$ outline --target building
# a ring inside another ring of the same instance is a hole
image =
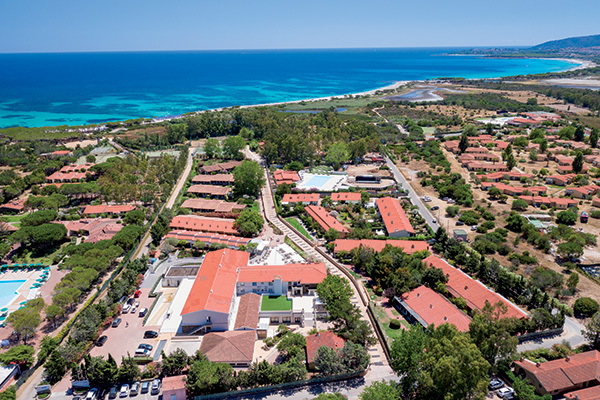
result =
[[[83,215],[95,215],[99,214],[118,215],[124,214],[135,209],[137,207],[134,205],[91,205],[85,207],[83,211]]]
[[[217,186],[211,185],[199,184],[197,185],[193,185],[188,188],[187,193],[194,194],[199,196],[220,199],[226,199],[231,192],[231,188],[224,186]]]
[[[477,175],[477,178],[481,180],[485,180],[489,182],[498,182],[501,180],[506,180],[519,181],[523,178],[528,179],[532,178],[532,174],[526,174],[516,171],[508,171],[506,172],[496,172],[484,175],[483,174]]]
[[[376,200],[377,207],[380,215],[383,220],[388,236],[393,238],[397,238],[414,236],[415,232],[399,201],[391,197],[384,197]]]
[[[361,193],[359,192],[335,192],[331,194],[331,199],[334,204],[336,204],[340,202],[343,202],[352,204],[356,204],[361,202]]]
[[[73,155],[72,151],[68,150],[58,150],[48,153],[44,153],[40,154],[40,157],[48,159],[53,159],[61,157],[69,157]]]
[[[13,214],[14,213],[20,213],[25,210],[25,204],[26,199],[21,199],[23,200],[13,200],[6,203],[0,205],[0,212]]]
[[[317,263],[313,264],[290,264],[279,266],[250,265],[239,268],[236,290],[238,296],[248,293],[266,294],[272,296],[279,296],[283,295],[288,297],[301,296],[316,296],[316,286],[323,281],[327,275],[327,270],[324,263]]]
[[[525,376],[534,387],[540,395],[548,394],[555,396],[564,394],[566,398],[583,400],[586,399],[595,399],[595,397],[575,397],[575,393],[589,394],[597,391],[600,384],[600,352],[593,350],[582,353],[572,355],[565,358],[541,363],[537,363],[526,359],[522,359],[514,362],[515,368],[515,375],[520,376]],[[584,391],[593,387],[595,389]]]
[[[193,334],[197,332],[224,331],[228,330],[236,286],[238,268],[248,265],[249,253],[230,249],[224,249],[207,253],[199,270],[181,313],[182,320],[181,327],[184,333]]]
[[[241,165],[241,161],[228,161],[230,162],[225,162],[208,166],[203,166],[199,168],[199,173],[202,174],[225,173],[230,173],[237,166]]]
[[[508,171],[508,168],[506,164],[501,162],[495,163],[491,163],[476,161],[469,161],[462,164],[466,168],[470,171],[495,172],[500,171]]]
[[[273,175],[276,185],[287,184],[293,184],[301,180],[299,175],[298,172],[294,171],[278,170],[274,171]]]
[[[243,330],[239,331],[215,332],[207,333],[203,338],[199,350],[212,362],[226,363],[236,367],[249,367],[253,360],[255,340],[256,340],[256,332],[252,330]]]
[[[360,240],[356,239],[337,239],[334,243],[334,254],[337,254],[342,251],[350,252],[352,250],[361,246],[370,248],[378,253],[383,250],[385,246],[390,246],[400,248],[407,254],[412,254],[419,251],[429,250],[429,246],[426,241],[408,240],[390,240],[364,239]]]
[[[552,198],[548,197],[536,196],[523,195],[518,198],[527,202],[526,203],[535,207],[541,207],[542,204],[549,208],[553,207],[558,210],[565,210],[569,208],[574,207],[578,205],[578,201],[573,199],[563,198]]]
[[[457,308],[445,298],[428,287],[420,286],[399,297],[395,297],[395,306],[408,322],[415,324],[420,324],[425,328],[434,323],[436,327],[442,324],[447,323],[453,324],[460,332],[468,332],[471,319]]]
[[[486,191],[490,188],[494,187],[500,190],[504,194],[509,196],[522,195],[527,193],[536,195],[545,194],[547,191],[547,187],[543,186],[535,186],[525,187],[508,185],[500,182],[481,182],[481,188]]]
[[[454,239],[461,241],[465,241],[465,243],[468,239],[468,236],[466,231],[462,229],[456,229],[454,230],[453,231],[453,235]]]
[[[222,218],[213,218],[191,215],[178,215],[173,218],[170,224],[170,228],[173,230],[202,231],[202,232],[219,233],[229,235],[240,235],[234,225],[235,220]]]
[[[237,314],[234,326],[234,330],[256,330],[259,322],[259,314],[261,302],[261,295],[254,293],[246,293],[240,297],[238,307]]]
[[[334,217],[327,212],[323,207],[310,205],[305,207],[305,212],[314,220],[315,220],[322,230],[326,233],[330,228],[338,232],[340,238],[345,238],[349,235],[349,230],[339,221]]]
[[[560,186],[566,186],[566,185],[571,183],[572,179],[576,177],[576,174],[565,174],[563,175],[554,175],[546,177],[546,183],[548,184],[552,184]]]
[[[236,249],[243,245],[246,246],[250,243],[250,239],[242,237],[216,233],[192,231],[188,230],[175,230],[168,233],[164,238],[173,238],[177,240],[184,240],[191,244],[198,242],[202,242],[207,245],[216,244],[222,244],[228,246],[229,248]]]
[[[578,187],[570,187],[565,190],[566,195],[571,195],[575,198],[584,199],[589,196],[593,196],[600,191],[600,186],[595,185],[591,184],[593,185],[589,185]]]
[[[238,213],[242,211],[247,205],[223,201],[225,200],[207,199],[186,199],[180,207],[189,209],[193,212],[206,213],[218,213],[223,214]]]
[[[71,183],[80,182],[86,180],[87,174],[90,172],[79,172],[75,171],[71,172],[64,172],[58,171],[45,178],[47,183]]]
[[[74,221],[57,221],[57,223],[63,224],[67,229],[67,236],[69,237],[78,236],[80,233],[86,237],[85,242],[95,243],[101,240],[109,240],[122,229],[124,225],[116,222],[114,219],[106,218],[96,218],[92,219],[82,219]]]
[[[162,398],[165,400],[187,400],[187,393],[186,386],[185,375],[178,375],[176,376],[164,377],[162,380]]]
[[[223,174],[219,174],[209,175],[197,175],[192,178],[192,184],[203,184],[221,186],[225,186],[232,185],[234,182],[233,174]]]
[[[466,301],[467,307],[471,310],[482,310],[486,303],[494,305],[501,301],[507,307],[507,311],[503,316],[505,317],[528,318],[528,314],[502,296],[488,288],[480,282],[472,278],[462,271],[454,267],[444,260],[434,255],[431,255],[422,261],[429,267],[433,267],[441,269],[448,278],[446,285],[449,294],[454,297],[461,297]]]
[[[338,351],[343,348],[345,343],[344,339],[338,336],[330,330],[306,336],[306,360],[308,369],[314,370],[317,353],[318,349],[325,346],[334,350]]]
[[[198,274],[200,267],[198,266],[171,266],[165,275],[163,276],[161,284],[164,287],[178,287],[183,279],[194,279]]]
[[[318,193],[302,193],[298,194],[284,194],[280,204],[286,205],[292,204],[301,203],[305,205],[317,205],[320,197]]]

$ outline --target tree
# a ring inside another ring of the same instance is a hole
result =
[[[488,189],[488,194],[491,199],[497,199],[503,194],[502,190],[496,187],[492,187]]]
[[[515,199],[517,200],[513,200],[512,207],[511,205],[512,210],[521,211],[526,211],[529,206],[529,204],[525,201],[521,199]]]
[[[122,360],[121,366],[118,370],[118,380],[122,382],[129,382],[134,381],[138,379],[140,375],[140,369],[135,361],[132,357],[128,356],[129,357],[123,357]]]
[[[315,359],[315,368],[319,373],[322,376],[339,375],[345,373],[346,369],[336,350],[333,349],[326,346],[321,346],[317,351]]]
[[[571,242],[562,242],[557,247],[557,252],[561,257],[571,259],[576,259],[582,256],[584,252],[582,247],[579,243]]]
[[[235,221],[234,226],[243,236],[250,237],[254,236],[261,232],[264,224],[264,220],[258,211],[250,209],[244,209],[239,215]]]
[[[123,218],[123,222],[127,225],[137,225],[142,226],[144,222],[145,218],[145,214],[142,208],[137,208],[125,214]]]
[[[317,396],[318,397],[313,398],[313,400],[348,400],[347,396],[343,395],[339,393],[322,393]]]
[[[569,225],[573,225],[576,223],[577,219],[577,213],[570,211],[565,210],[558,213],[556,217],[556,222],[559,224]]]
[[[574,138],[574,141],[582,142],[584,140],[585,136],[585,132],[583,126],[579,125],[578,125],[575,130],[573,140]]]
[[[579,174],[582,171],[583,167],[584,160],[583,159],[583,154],[581,151],[577,151],[576,155],[573,162],[572,163],[572,169],[575,174]]]
[[[341,167],[341,165],[349,160],[350,156],[349,150],[347,145],[343,142],[336,142],[329,147],[325,159],[326,163],[333,165],[333,168],[337,170]]]
[[[67,368],[67,362],[58,350],[54,350],[51,354],[49,358],[44,365],[46,378],[51,384],[53,384],[61,380],[65,373]]]
[[[53,210],[39,210],[27,215],[21,219],[21,226],[37,226],[48,223],[56,219],[58,215],[57,211]]]
[[[171,352],[168,356],[163,353],[162,356],[162,367],[161,372],[166,376],[171,376],[180,375],[183,369],[187,367],[189,358],[186,352],[182,348],[178,348]]]
[[[370,385],[366,387],[360,395],[360,400],[400,400],[401,398],[400,392],[397,387],[395,382],[382,380],[383,381],[375,381]]]
[[[420,368],[427,339],[427,335],[421,326],[411,325],[410,329],[400,331],[400,336],[393,341],[390,352],[391,356],[391,366],[394,371],[400,378],[400,385],[402,393],[411,393],[414,389],[421,377],[421,372]]]
[[[325,233],[324,238],[329,242],[330,242],[334,241],[339,238],[339,232],[332,228],[331,228]]]
[[[466,131],[463,131],[458,147],[461,154],[465,152],[469,145],[469,140]]]
[[[33,307],[27,306],[27,307],[17,310],[11,313],[6,320],[9,325],[11,325],[18,337],[22,338],[24,343],[26,343],[27,339],[35,333],[38,327],[42,322],[39,310]]]
[[[221,154],[221,148],[218,139],[212,138],[208,138],[210,139],[207,139],[204,145],[204,152],[205,154],[209,159],[220,158]]]
[[[247,195],[253,197],[257,197],[259,194],[261,189],[265,184],[264,171],[256,161],[245,160],[233,170],[234,182],[234,194],[237,196],[242,196]]]
[[[599,132],[598,128],[593,128],[590,134],[589,139],[590,145],[592,148],[596,148],[597,146],[598,141],[600,134],[599,136]]]
[[[575,290],[579,282],[579,274],[576,272],[572,272],[567,280],[566,284],[569,289]]]
[[[370,359],[369,355],[363,346],[355,343],[351,341],[346,341],[343,348],[338,353],[341,361],[345,367],[346,372],[357,372],[366,370],[369,364]]]
[[[243,159],[243,155],[240,151],[246,146],[246,141],[240,136],[231,136],[222,141],[222,151],[225,157],[229,159]]]
[[[576,300],[573,309],[575,315],[580,316],[585,318],[590,317],[597,313],[599,310],[599,306],[598,302],[591,298],[587,297],[583,297]]]
[[[317,293],[320,299],[325,302],[325,306],[328,312],[330,321],[332,321],[337,332],[345,330],[354,325],[359,318],[359,312],[352,304],[350,299],[353,294],[352,288],[346,279],[335,275],[328,275],[317,287]]]
[[[508,155],[507,154],[506,163],[507,167],[510,172],[515,166],[516,166],[517,162],[513,154],[512,153]]]
[[[531,162],[536,162],[537,160],[538,155],[538,151],[534,148],[530,150],[529,154],[529,158]]]
[[[33,356],[34,350],[33,346],[23,345],[18,345],[11,348],[4,353],[0,354],[0,363],[6,365],[13,364],[19,364],[22,371],[28,368],[33,364],[34,360]]]
[[[200,357],[190,366],[187,377],[187,387],[191,395],[218,393],[227,391],[231,389],[234,383],[233,374],[233,369],[230,364],[220,363],[214,363],[210,361],[204,356],[200,354]]]
[[[511,231],[519,233],[522,229],[522,227],[526,222],[525,218],[516,213],[511,213],[506,219],[506,229],[507,229]]]
[[[128,225],[123,227],[120,231],[116,233],[112,240],[114,244],[121,247],[126,251],[131,249],[137,244],[138,240],[142,235],[144,231],[142,227],[137,225]]]
[[[298,358],[303,359],[305,356],[306,341],[305,337],[301,334],[297,333],[287,333],[282,337],[277,346],[277,348],[281,355],[283,355],[285,361],[289,361],[293,358]]]
[[[597,349],[600,348],[600,312],[596,312],[587,324],[583,333],[584,337],[590,341],[593,347]]]
[[[545,138],[539,142],[539,154],[545,154],[548,148],[548,142]]]
[[[12,385],[8,387],[2,392],[0,392],[0,400],[16,400],[16,392],[17,390],[16,385]],[[338,400],[336,399],[331,399],[334,400]],[[343,398],[340,400],[344,400]]]

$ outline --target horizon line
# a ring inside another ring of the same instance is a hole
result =
[[[366,50],[379,49],[383,50],[404,49],[504,49],[527,48],[532,46],[530,45],[491,46],[460,46],[427,46],[381,47],[316,47],[312,48],[308,47],[286,48],[263,48],[241,49],[202,49],[156,50],[89,50],[67,51],[30,51],[0,52],[0,55],[27,54],[85,54],[108,53],[165,53],[169,52],[174,53],[197,52],[218,52],[269,51],[299,51],[322,50]]]

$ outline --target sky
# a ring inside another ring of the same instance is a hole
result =
[[[600,0],[505,0],[501,1],[479,0],[308,0],[297,1],[277,0],[101,0],[0,0],[0,53],[31,52],[198,50],[392,47],[526,46],[566,37],[599,34]]]

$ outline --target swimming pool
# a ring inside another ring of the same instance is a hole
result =
[[[27,281],[25,280],[7,280],[5,281],[0,281],[0,308],[8,306],[12,301],[17,294],[17,290]]]
[[[312,177],[305,183],[302,185],[308,188],[312,187],[321,188],[327,184],[331,178],[330,176],[316,175]]]

